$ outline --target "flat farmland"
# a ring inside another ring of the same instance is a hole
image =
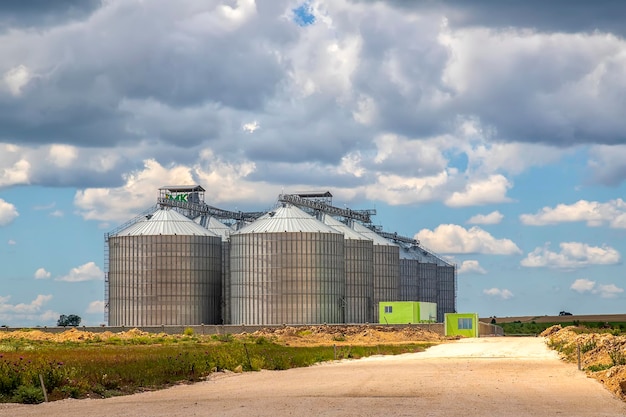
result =
[[[574,321],[585,322],[622,322],[626,323],[626,314],[608,314],[606,315],[574,315],[558,316],[560,315],[552,316],[523,316],[501,317],[496,317],[496,323],[509,323],[518,321],[524,323],[528,323],[533,321],[536,323],[570,323]],[[490,317],[480,318],[482,322],[488,323],[493,319]]]

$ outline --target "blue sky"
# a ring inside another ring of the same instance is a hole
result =
[[[486,316],[549,315],[565,310],[578,314],[624,313],[626,204],[623,200],[626,175],[626,102],[626,34],[622,22],[626,9],[622,2],[468,2],[455,0],[434,2],[332,0],[328,1],[137,1],[133,0],[89,1],[66,0],[29,6],[15,0],[0,4],[0,213],[0,324],[15,326],[54,325],[60,314],[79,314],[86,325],[102,324],[104,299],[104,234],[155,203],[158,187],[167,184],[199,184],[205,187],[207,203],[230,210],[264,210],[272,207],[279,193],[330,189],[335,205],[378,210],[374,222],[388,231],[418,238],[425,246],[458,265],[458,309]]]

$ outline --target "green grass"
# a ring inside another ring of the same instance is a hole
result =
[[[505,335],[535,335],[539,334],[548,328],[559,323],[563,327],[572,326],[576,326],[579,328],[578,332],[596,332],[600,331],[609,332],[615,335],[618,335],[626,332],[626,323],[620,322],[581,322],[577,321],[553,323],[536,323],[535,321],[525,322],[515,321],[517,322],[499,323],[496,322],[497,325],[502,327]]]
[[[396,354],[421,351],[433,344],[419,343],[389,346],[293,347],[279,345],[263,337],[238,340],[229,335],[222,335],[218,337],[201,337],[188,334],[178,338],[153,338],[140,336],[132,339],[111,338],[107,341],[73,342],[54,343],[23,340],[4,340],[0,346],[0,402],[12,402],[35,403],[43,401],[39,378],[41,373],[51,401],[67,398],[106,397],[162,388],[183,382],[192,383],[203,379],[213,372],[240,369],[247,371],[256,371],[261,369],[278,370],[307,366],[319,362],[345,358],[357,358],[378,354]]]

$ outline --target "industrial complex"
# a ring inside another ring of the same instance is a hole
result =
[[[105,235],[105,321],[111,326],[199,325],[204,324],[268,325],[385,323],[387,313],[391,314],[395,302],[422,302],[430,313],[413,315],[422,321],[443,322],[446,313],[456,312],[456,266],[427,250],[416,240],[385,231],[373,225],[371,218],[376,210],[353,210],[332,206],[332,193],[280,194],[272,211],[242,212],[225,210],[208,205],[204,198],[205,188],[194,186],[164,186],[158,190],[157,203],[125,224]]]

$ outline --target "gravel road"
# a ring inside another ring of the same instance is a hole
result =
[[[15,417],[38,415],[49,417],[118,416],[156,417],[223,416],[249,417],[254,416],[461,416],[465,417],[502,416],[520,417],[527,416],[595,416],[626,417],[626,405],[593,379],[589,379],[573,365],[561,362],[556,353],[546,348],[543,338],[501,338],[465,339],[432,347],[426,352],[385,357],[381,356],[322,364],[307,368],[238,374],[218,374],[205,382],[159,391],[101,400],[68,400],[31,406],[10,404],[0,405],[0,415]]]

